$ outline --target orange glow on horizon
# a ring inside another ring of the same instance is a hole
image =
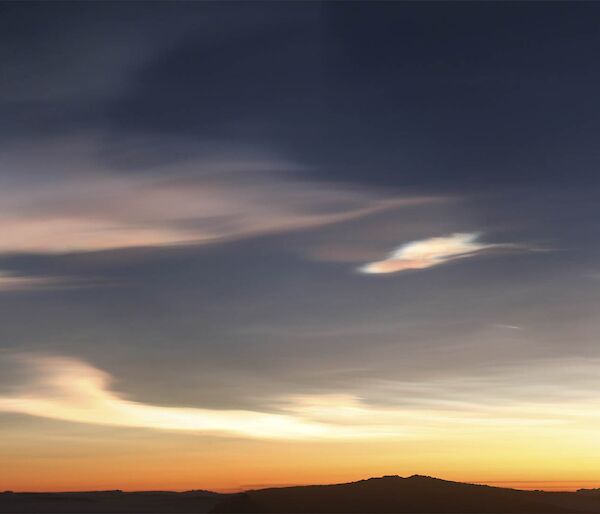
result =
[[[180,490],[201,489],[228,491],[279,485],[341,483],[385,475],[427,475],[449,480],[527,489],[568,490],[600,486],[600,447],[593,401],[561,405],[558,414],[553,414],[551,405],[512,404],[505,407],[476,406],[489,415],[476,417],[471,410],[453,410],[440,406],[417,410],[376,407],[350,402],[344,397],[323,397],[316,403],[292,404],[291,413],[304,423],[324,423],[344,433],[351,423],[409,430],[396,432],[400,437],[371,437],[291,439],[278,437],[247,437],[245,429],[220,433],[192,430],[157,429],[156,419],[171,423],[171,413],[180,414],[180,409],[139,403],[124,399],[107,387],[107,378],[98,370],[84,366],[78,361],[59,362],[58,374],[31,373],[32,378],[17,395],[4,397],[5,406],[0,427],[0,453],[3,457],[0,478],[1,489],[19,491],[122,490]],[[200,409],[188,409],[183,413],[195,420],[214,413]],[[97,421],[102,415],[113,416],[115,412],[123,416],[121,425],[115,417],[107,423]],[[138,424],[139,415],[152,413],[151,423]],[[36,412],[14,409],[15,405],[34,405]],[[44,360],[46,373],[53,369]]]
[[[3,490],[24,491],[141,490],[182,490],[200,489],[227,492],[266,487],[294,485],[344,483],[373,477],[396,474],[405,477],[414,474],[430,475],[443,479],[519,489],[571,490],[600,487],[600,480],[590,480],[599,474],[596,457],[585,458],[582,451],[573,453],[571,458],[547,455],[545,445],[531,445],[527,454],[523,444],[517,444],[513,456],[506,455],[499,441],[460,443],[451,449],[444,442],[382,443],[347,443],[273,442],[194,437],[190,435],[154,434],[149,431],[117,429],[110,442],[101,439],[106,435],[95,428],[75,426],[73,432],[66,436],[74,442],[67,449],[54,447],[52,441],[59,437],[56,427],[50,423],[48,435],[35,437],[26,430],[21,435],[3,439],[0,450],[6,457],[0,470],[0,481]]]

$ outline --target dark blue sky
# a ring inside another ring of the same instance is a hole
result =
[[[278,410],[276,399],[301,394],[343,394],[358,396],[368,405],[425,405],[457,398],[484,401],[459,387],[462,379],[490,377],[490,400],[536,401],[552,371],[563,363],[596,362],[600,299],[599,174],[600,4],[593,2],[79,2],[5,2],[0,5],[0,287],[0,356],[10,368],[16,355],[65,356],[101,369],[116,378],[119,391],[138,401],[173,406]],[[388,392],[390,382],[403,389],[408,384],[451,384],[416,396]],[[565,394],[594,389],[576,372],[563,380]],[[3,374],[0,387],[12,391],[24,380]],[[519,380],[519,391],[491,387]],[[537,371],[522,375],[523,365]]]

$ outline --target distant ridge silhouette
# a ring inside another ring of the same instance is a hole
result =
[[[448,481],[426,476],[414,475],[407,478],[396,476],[387,476],[342,484],[272,488],[248,491],[222,499],[211,512],[218,514],[234,514],[264,513],[275,514],[294,513],[301,514],[368,513],[385,514],[398,513],[509,514],[575,513],[579,512],[600,513],[600,496],[563,492],[526,491]]]
[[[5,514],[158,514],[197,514],[209,512],[221,498],[219,494],[207,491],[170,492],[164,491],[126,492],[115,490],[108,491],[71,492],[59,493],[0,493],[0,513]]]
[[[356,514],[361,513],[384,514],[435,514],[553,514],[600,513],[600,489],[585,489],[575,492],[558,492],[528,491],[448,481],[427,476],[415,475],[405,478],[393,475],[340,484],[284,487],[259,489],[232,494],[221,494],[200,490],[181,492],[156,491],[136,492],[108,491],[61,493],[0,493],[0,514],[199,514],[203,513],[226,514]]]

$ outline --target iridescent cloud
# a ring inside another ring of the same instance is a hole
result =
[[[93,159],[94,143],[78,140],[49,142],[33,155],[28,147],[19,148],[19,155],[0,158],[0,165],[22,172],[24,179],[0,181],[0,253],[58,253],[179,244],[200,244],[314,227],[339,222],[398,207],[431,203],[437,198],[414,196],[402,197],[387,195],[369,190],[324,183],[298,177],[299,165],[280,158],[273,152],[243,152],[233,147],[211,151],[182,163],[160,166],[149,173],[117,173]],[[49,166],[48,180],[30,180],[28,174],[33,170],[46,170]],[[70,156],[69,165],[56,170],[57,154]]]
[[[384,259],[366,264],[358,270],[364,273],[371,274],[385,274],[418,269],[424,269],[439,265],[455,259],[469,257],[484,250],[500,246],[496,244],[486,244],[477,242],[479,234],[475,233],[455,233],[448,236],[430,238],[406,243],[395,250]]]

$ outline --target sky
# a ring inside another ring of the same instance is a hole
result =
[[[234,490],[265,485],[338,482],[388,474],[426,474],[448,479],[554,489],[600,486],[600,236],[598,232],[600,68],[598,61],[600,4],[587,2],[3,2],[0,11],[0,361],[0,490],[172,489]]]

